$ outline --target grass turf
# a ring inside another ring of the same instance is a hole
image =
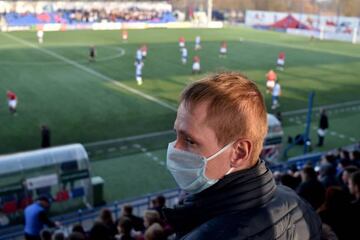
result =
[[[174,111],[126,90],[122,87],[105,80],[93,71],[146,94],[176,108],[179,94],[186,84],[203,76],[191,76],[191,59],[195,54],[200,56],[203,73],[225,70],[240,70],[257,82],[262,92],[265,93],[265,74],[269,69],[274,68],[277,55],[281,50],[286,52],[286,70],[278,73],[283,92],[280,111],[285,111],[306,108],[308,93],[316,90],[315,105],[319,106],[356,100],[360,100],[359,91],[360,45],[329,41],[311,41],[307,38],[297,37],[280,33],[256,31],[248,28],[227,28],[218,30],[200,29],[167,30],[163,29],[139,30],[129,30],[129,41],[125,43],[121,41],[120,31],[88,31],[46,32],[44,45],[38,46],[35,32],[0,33],[0,90],[3,96],[3,102],[0,106],[0,154],[33,149],[40,147],[40,124],[48,124],[52,132],[52,145],[58,145],[76,142],[85,143],[167,130],[171,129],[176,115]],[[134,155],[93,162],[92,168],[95,175],[103,176],[106,180],[107,198],[111,200],[158,190],[175,186],[162,165],[147,160],[146,154],[140,153]],[[330,130],[338,134],[326,137],[326,146],[318,151],[353,143],[351,139],[360,140],[360,131],[357,126],[360,119],[358,111],[346,111],[330,115]],[[140,87],[135,84],[134,67],[135,50],[143,43],[148,44],[148,54],[143,71],[144,84]],[[11,116],[7,109],[5,95],[7,89],[13,90],[19,97],[18,116]],[[189,53],[188,65],[181,64],[177,40],[181,36],[186,37]],[[302,126],[285,119],[284,128],[286,135],[294,135],[304,130]],[[222,40],[227,40],[229,52],[226,59],[219,59],[218,54],[220,44]],[[97,49],[97,62],[88,63],[88,46],[95,44]],[[202,38],[202,50],[195,52],[193,40],[198,33]],[[164,150],[155,150],[160,159],[164,160]],[[267,105],[270,108],[270,96],[265,94]],[[312,128],[312,137],[316,142],[316,133]],[[299,148],[294,150],[294,154],[301,153]],[[313,126],[317,126],[317,119],[313,119]],[[65,57],[70,64],[59,57]],[[166,144],[159,142],[165,149]],[[37,47],[46,51],[40,51]]]

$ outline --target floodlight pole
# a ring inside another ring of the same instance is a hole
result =
[[[207,17],[208,23],[209,24],[212,20],[212,14],[213,4],[213,0],[208,0],[207,3],[207,13],[208,19]]]

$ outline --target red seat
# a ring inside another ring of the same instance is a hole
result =
[[[6,214],[11,214],[16,212],[17,210],[17,203],[14,199],[14,201],[5,202],[2,207],[2,211]]]
[[[65,190],[61,191],[60,191],[56,194],[55,201],[59,202],[63,201],[67,201],[69,198],[69,192]]]

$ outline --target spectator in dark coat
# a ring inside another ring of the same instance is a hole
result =
[[[116,237],[115,236],[117,233],[117,228],[113,220],[111,211],[108,209],[102,209],[100,217],[100,221],[108,228],[112,237]]]
[[[104,223],[97,221],[96,221],[90,231],[89,238],[91,240],[113,240],[112,234],[110,230]]]
[[[307,200],[314,209],[315,210],[319,208],[323,203],[325,199],[325,187],[318,181],[316,172],[315,171],[312,167],[308,166],[306,166],[302,171],[302,182],[299,186],[298,190],[297,191],[300,196],[304,199]]]
[[[132,222],[129,218],[125,217],[121,217],[118,224],[118,231],[119,235],[118,235],[117,239],[122,240],[136,240],[131,236],[131,232],[133,228]]]
[[[174,126],[177,137],[174,142],[169,143],[167,154],[167,167],[181,189],[189,193],[181,203],[173,208],[164,208],[164,216],[174,228],[177,234],[178,239],[187,240],[199,240],[260,239],[264,240],[283,239],[321,239],[321,221],[310,205],[301,199],[294,191],[287,187],[275,184],[274,177],[263,161],[259,159],[260,154],[267,131],[267,114],[263,98],[255,83],[239,73],[219,73],[193,83],[185,89],[181,96],[180,104]]]
[[[353,225],[353,219],[356,219],[356,217],[351,211],[350,204],[350,200],[348,196],[341,188],[342,187],[332,186],[327,189],[326,192],[325,201],[323,205],[317,210],[322,220],[322,222],[330,226],[340,240],[345,239],[345,240],[350,239],[355,239],[352,237],[356,236],[355,229]]]
[[[134,215],[133,212],[133,207],[130,205],[123,205],[121,213],[121,217],[127,217],[132,223],[132,225],[135,231],[138,231],[143,232],[145,229],[143,221],[143,219],[139,217]]]

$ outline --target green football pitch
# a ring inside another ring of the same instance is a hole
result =
[[[0,33],[0,140],[0,154],[36,149],[40,147],[40,125],[45,124],[49,126],[52,132],[52,145],[58,145],[79,142],[84,144],[139,135],[129,144],[135,151],[121,151],[116,148],[98,149],[94,152],[107,151],[111,154],[91,156],[93,174],[102,176],[105,180],[106,199],[111,200],[139,195],[176,186],[164,166],[166,147],[169,137],[155,137],[148,148],[138,144],[136,140],[147,134],[155,134],[172,129],[179,95],[184,86],[208,73],[226,70],[241,71],[255,81],[265,96],[267,106],[270,112],[270,96],[265,94],[265,73],[274,67],[279,51],[286,51],[286,70],[278,73],[283,93],[280,110],[284,113],[283,125],[286,136],[293,136],[304,131],[305,113],[285,115],[286,112],[307,108],[309,92],[315,91],[314,106],[338,105],[329,111],[330,128],[325,147],[313,151],[322,151],[355,143],[360,139],[360,45],[329,41],[320,41],[273,32],[257,31],[242,27],[218,29],[189,29],[169,30],[163,29],[129,30],[129,42],[122,42],[120,31],[87,31],[45,32],[44,44],[38,45],[35,32]],[[144,85],[136,85],[134,61],[136,48],[145,43],[148,47],[148,54],[143,70]],[[8,112],[6,100],[6,90],[13,90],[18,95],[18,113],[15,117]],[[189,60],[186,65],[182,65],[177,39],[184,35],[189,52]],[[202,75],[191,75],[191,58],[196,55],[201,56]],[[221,41],[228,41],[228,56],[224,59],[218,56]],[[97,55],[97,62],[88,63],[88,52],[91,45],[96,45]],[[310,136],[316,141],[316,127],[319,117],[314,113]],[[196,35],[201,35],[202,50],[194,51],[194,40]],[[292,151],[292,156],[301,153],[300,147]]]

